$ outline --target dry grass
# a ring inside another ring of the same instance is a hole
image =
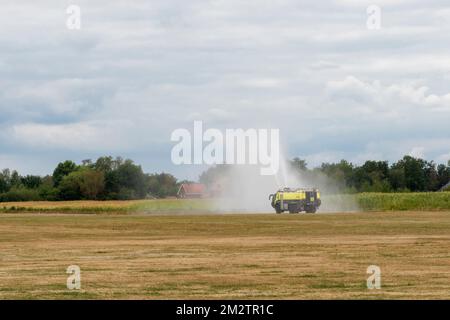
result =
[[[151,200],[130,200],[94,201],[90,200],[70,201],[37,201],[15,202],[0,202],[0,212],[34,212],[57,213],[128,213],[134,212],[135,213],[168,213],[191,212],[202,212],[211,211],[211,201],[207,199],[155,199]]]
[[[36,201],[14,202],[4,202],[0,203],[0,206],[5,208],[14,207],[33,208],[40,209],[75,208],[89,208],[93,207],[116,208],[127,208],[133,205],[143,203],[148,200],[124,200],[102,201],[82,200],[77,201]]]
[[[0,214],[0,299],[39,299],[116,298],[160,299],[187,298],[269,298],[284,299],[361,298],[365,299],[392,298],[399,299],[422,298],[450,299],[450,212],[391,212],[387,213],[368,213],[303,215],[209,215],[155,216],[111,215]],[[82,272],[82,291],[71,291],[66,288],[66,267],[73,264],[80,265]],[[382,290],[366,289],[366,268],[372,264],[380,265],[382,272]]]

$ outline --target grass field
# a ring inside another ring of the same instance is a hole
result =
[[[450,298],[450,211],[418,212],[397,212],[345,213],[285,215],[265,214],[217,215],[94,215],[14,213],[0,215],[0,299],[7,299],[99,299],[137,298],[142,299],[203,298],[250,298],[301,299],[346,298],[371,299]],[[81,267],[82,288],[78,292],[66,289],[66,267],[75,264]],[[366,286],[366,268],[373,264],[380,266],[382,289],[369,291]]]
[[[50,202],[46,201],[16,202],[6,202],[0,203],[0,212],[10,213],[19,212],[82,213],[196,213],[221,212],[221,210],[214,205],[214,200],[204,199],[160,199],[154,200],[110,201],[58,201]],[[433,193],[364,193],[353,195],[326,195],[322,197],[323,204],[322,211],[328,211],[331,207],[333,211],[390,211],[411,210],[420,211],[443,210],[450,210],[450,192],[437,192]],[[271,209],[269,202],[267,200],[267,206],[270,211]]]
[[[374,210],[382,211],[397,210],[450,210],[450,192],[424,192],[420,193],[363,193],[354,195],[359,209],[367,211]]]
[[[403,211],[407,210],[422,211],[445,210],[450,210],[450,192],[423,192],[419,193],[364,193],[345,195],[327,195],[323,196],[323,202],[325,211],[327,207],[336,208],[342,211]]]
[[[210,199],[157,199],[155,200],[132,200],[122,201],[118,200],[110,201],[40,201],[18,202],[6,202],[0,203],[0,212],[8,213],[21,212],[67,213],[115,213],[119,214],[130,213],[190,213],[194,212],[199,213],[209,212],[213,210]]]

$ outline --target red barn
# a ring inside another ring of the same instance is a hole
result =
[[[192,183],[188,184],[186,183],[181,185],[178,191],[177,196],[179,198],[201,198],[205,196],[205,192],[206,190],[205,185],[198,183]]]

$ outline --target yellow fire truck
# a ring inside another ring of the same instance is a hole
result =
[[[289,211],[289,213],[299,213],[303,211],[310,213],[315,213],[321,204],[320,193],[318,189],[306,189],[300,188],[294,189],[288,188],[284,188],[279,190],[275,193],[269,196],[269,200],[271,200],[271,205],[275,210],[277,214],[279,214],[285,211]]]

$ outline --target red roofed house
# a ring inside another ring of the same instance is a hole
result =
[[[205,196],[205,192],[206,190],[205,185],[198,183],[185,183],[180,186],[177,195],[178,198],[201,198]]]

